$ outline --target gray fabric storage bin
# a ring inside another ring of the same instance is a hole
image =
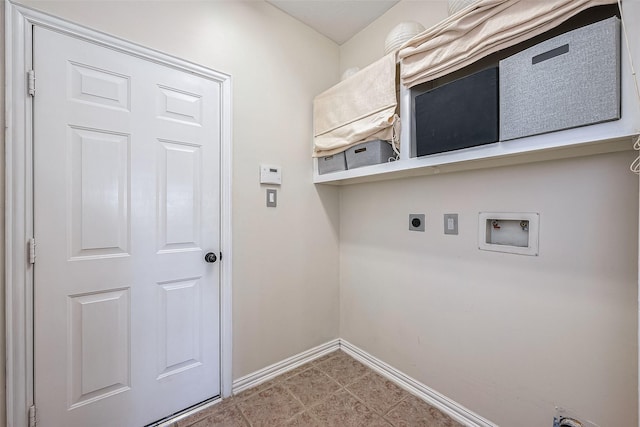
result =
[[[506,140],[608,121],[619,119],[621,114],[620,107],[620,21],[616,16],[566,33],[545,41],[501,61],[499,65],[500,115],[500,140]]]
[[[388,162],[390,157],[395,157],[395,154],[391,145],[389,142],[381,140],[373,140],[350,147],[346,152],[346,161],[348,169]]]
[[[346,166],[345,153],[341,152],[330,156],[320,157],[317,159],[318,165],[318,173],[323,174],[340,171],[346,170]]]

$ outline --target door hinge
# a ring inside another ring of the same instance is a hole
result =
[[[36,81],[35,75],[35,71],[30,69],[27,73],[28,77],[28,95],[34,97],[35,97],[35,79]]]
[[[29,408],[29,427],[36,427],[37,422],[36,419],[36,406],[34,405]]]
[[[31,264],[35,264],[36,252],[36,243],[35,238],[30,238],[28,243],[29,263]]]

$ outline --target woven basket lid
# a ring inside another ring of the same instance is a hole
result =
[[[406,22],[402,22],[394,27],[388,34],[385,40],[385,54],[388,54],[397,49],[407,41],[425,30],[425,27],[420,23],[412,21],[408,21]]]
[[[479,0],[448,0],[448,13],[450,16],[456,13],[462,9],[474,3]]]

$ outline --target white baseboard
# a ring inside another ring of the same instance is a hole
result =
[[[405,374],[373,356],[345,340],[341,338],[340,346],[343,351],[388,379],[392,381],[402,388],[415,395],[441,411],[463,425],[470,427],[498,427],[497,425],[473,412],[454,401]]]
[[[340,348],[340,339],[335,339],[326,343],[305,351],[259,370],[233,381],[233,394],[239,393],[247,389],[272,379],[279,375],[311,361],[324,355]]]
[[[336,339],[288,358],[284,360],[233,381],[233,395],[264,382],[333,351],[340,349],[362,363],[395,383],[402,388],[415,395],[467,427],[498,427],[497,425],[482,417],[443,395],[389,365],[343,339]]]

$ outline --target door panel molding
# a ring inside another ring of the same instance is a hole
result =
[[[5,59],[6,109],[5,208],[5,290],[6,354],[6,425],[10,427],[23,427],[27,425],[29,408],[34,403],[33,376],[33,269],[28,257],[28,243],[33,234],[32,129],[33,117],[32,102],[28,92],[26,75],[32,66],[32,31],[34,26],[39,26],[159,64],[202,76],[220,83],[220,109],[221,225],[220,248],[225,260],[220,262],[220,329],[221,394],[224,398],[232,393],[232,330],[231,323],[232,245],[231,170],[232,164],[231,141],[231,76],[70,22],[5,0]]]

